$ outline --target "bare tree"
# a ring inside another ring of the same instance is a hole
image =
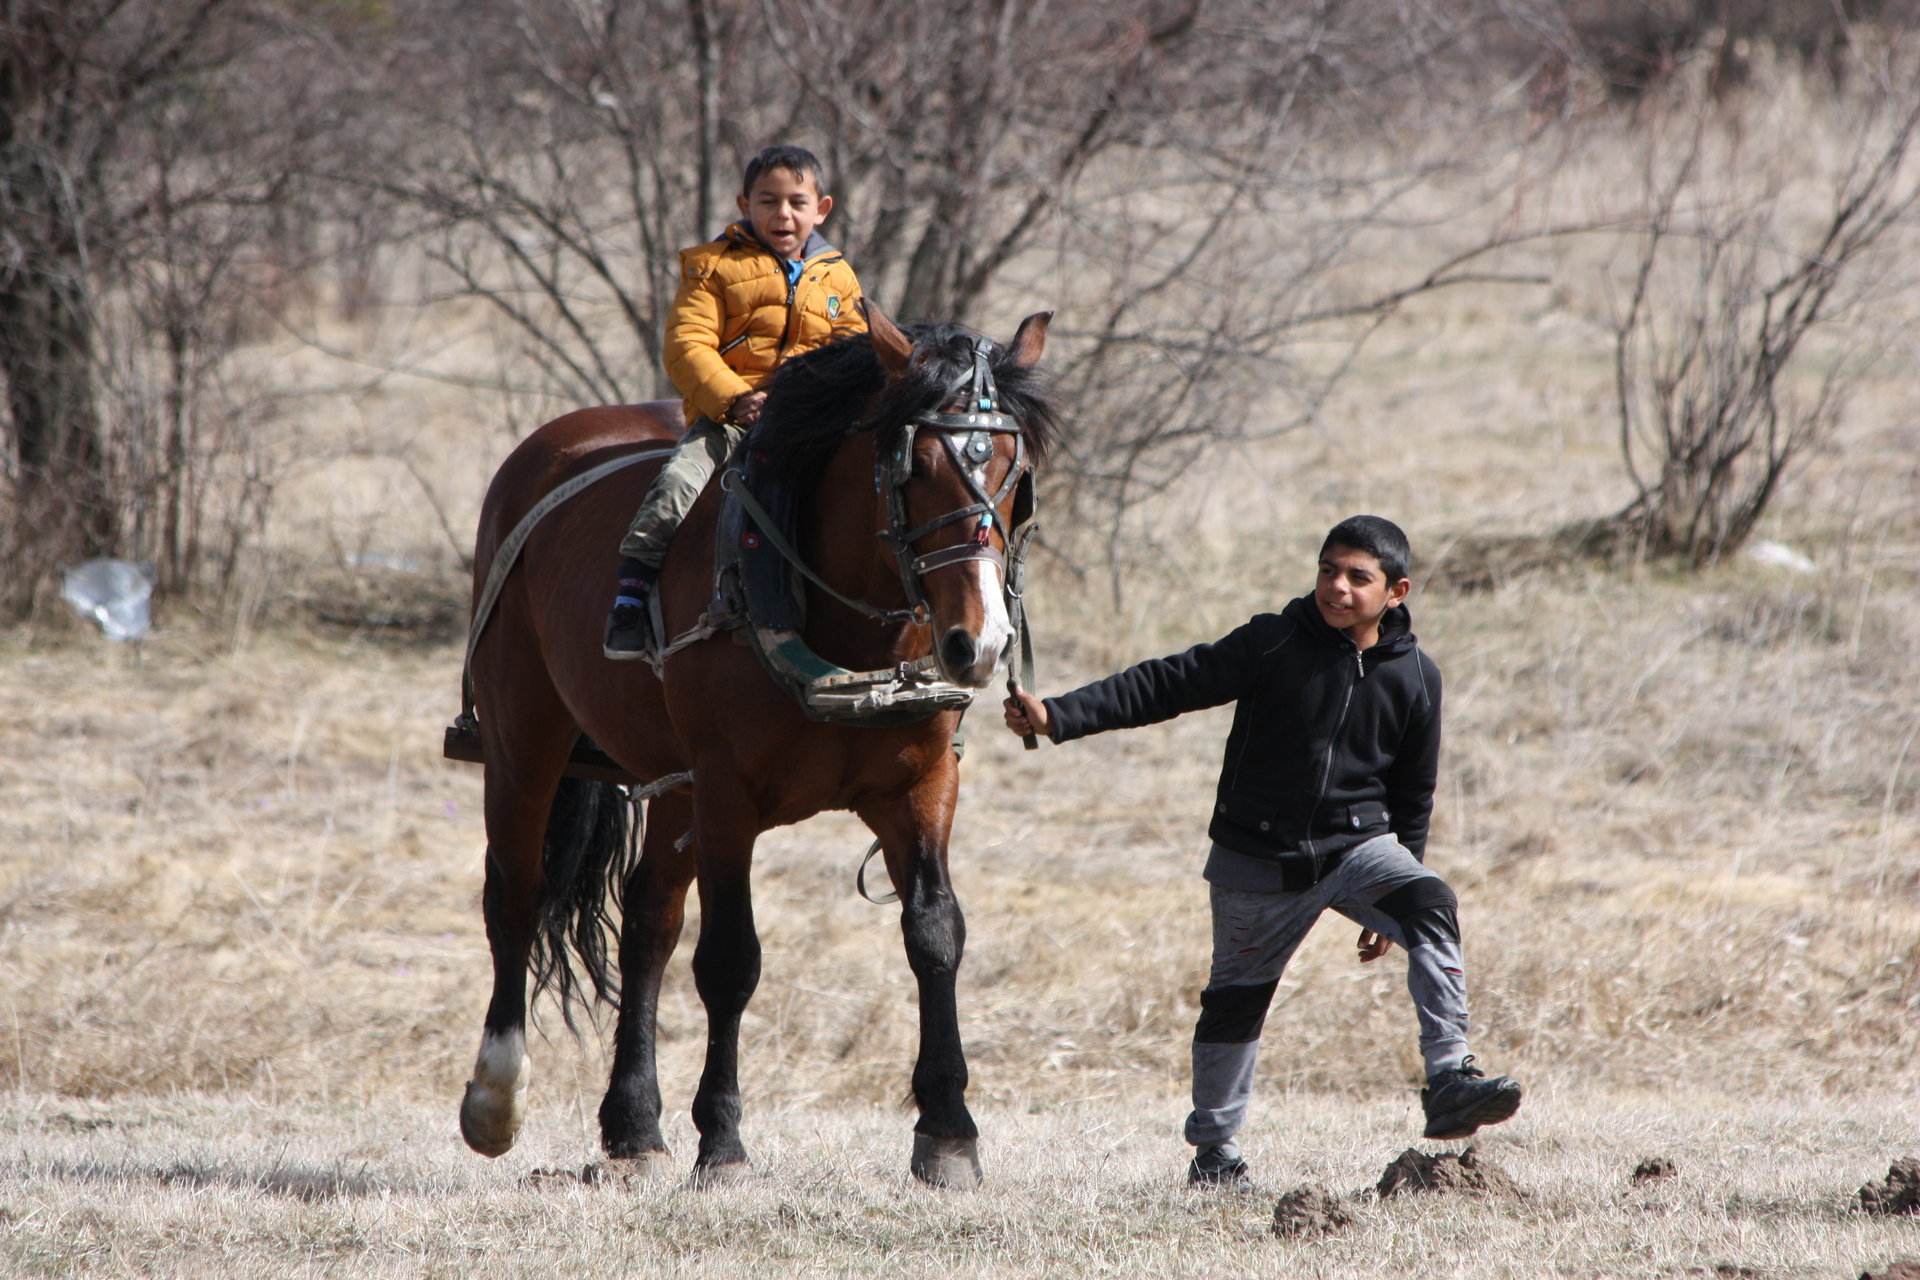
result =
[[[1615,518],[1645,550],[1700,565],[1714,562],[1744,543],[1795,462],[1829,436],[1845,405],[1851,383],[1874,353],[1870,346],[1853,345],[1809,356],[1809,339],[1845,320],[1879,283],[1870,266],[1883,239],[1911,218],[1920,190],[1910,163],[1920,119],[1920,99],[1902,80],[1838,100],[1858,107],[1845,124],[1855,148],[1811,236],[1795,235],[1787,215],[1786,181],[1768,178],[1770,157],[1718,152],[1704,110],[1693,117],[1676,161],[1662,174],[1657,142],[1648,165],[1654,204],[1638,246],[1623,307],[1613,325],[1619,444],[1636,496]]]
[[[134,10],[110,0],[65,4],[42,0],[8,0],[0,15],[0,265],[0,374],[7,388],[6,444],[12,508],[7,550],[18,571],[1,590],[9,612],[25,607],[39,569],[51,561],[114,550],[121,518],[111,497],[97,396],[99,271],[117,255],[122,227],[116,214],[112,167],[130,122],[149,109],[154,95],[194,70],[193,62],[222,0]]]
[[[1501,111],[1485,74],[1464,75],[1448,59],[1476,57],[1472,6],[1411,0],[1389,12],[1327,0],[1280,9],[1251,0],[1154,0],[1122,5],[967,0],[937,9],[864,0],[803,0],[776,8],[727,1],[488,0],[433,38],[457,71],[451,95],[394,94],[414,142],[379,157],[356,181],[413,214],[415,234],[463,298],[482,298],[518,336],[518,357],[561,404],[672,394],[656,360],[679,247],[716,234],[740,163],[766,141],[792,138],[822,152],[839,202],[827,233],[850,254],[868,291],[900,316],[987,324],[1022,307],[1055,306],[1056,364],[1081,424],[1055,483],[1114,547],[1123,513],[1209,447],[1308,421],[1343,367],[1309,376],[1290,355],[1308,332],[1357,342],[1408,293],[1400,288],[1360,302],[1330,296],[1328,283],[1370,230],[1396,219],[1407,197],[1484,146]],[[1291,394],[1290,410],[1248,409]]]
[[[257,529],[269,484],[255,437],[263,401],[233,382],[224,360],[246,333],[254,306],[251,286],[264,269],[297,274],[306,214],[295,208],[294,177],[312,146],[338,132],[335,99],[322,92],[329,32],[267,0],[0,0],[0,378],[6,389],[1,540],[14,571],[0,588],[0,612],[22,613],[53,570],[86,556],[115,553],[152,563],[163,589],[185,588],[210,570],[214,587],[230,578],[237,548]]]

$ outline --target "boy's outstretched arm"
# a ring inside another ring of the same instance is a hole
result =
[[[1040,699],[1015,683],[1010,685],[1009,695],[1003,702],[1004,721],[1009,730],[1019,736],[1050,736],[1052,725],[1050,714]]]

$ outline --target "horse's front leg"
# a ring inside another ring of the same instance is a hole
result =
[[[750,880],[753,846],[759,831],[757,811],[744,783],[723,768],[697,766],[694,801],[696,861],[701,912],[700,931],[692,962],[696,987],[708,1014],[708,1039],[705,1063],[691,1113],[701,1136],[695,1167],[695,1178],[707,1178],[746,1166],[748,1158],[740,1136],[741,1108],[738,1080],[740,1023],[760,977],[761,949],[753,917]]]
[[[629,876],[622,892],[623,916],[620,945],[622,993],[609,1086],[599,1110],[603,1147],[611,1158],[643,1160],[667,1155],[660,1125],[662,1105],[657,1076],[656,1042],[658,1000],[663,974],[681,933],[686,893],[694,873],[694,851],[682,838],[690,829],[693,808],[685,796],[668,793],[649,802],[647,830],[638,865]]]
[[[965,943],[965,921],[952,886],[947,861],[947,844],[957,793],[957,763],[944,755],[937,767],[904,796],[891,804],[860,809],[860,815],[882,842],[889,870],[902,904],[902,928],[907,958],[919,985],[920,1047],[913,1074],[913,1095],[920,1110],[911,1163],[913,1174],[931,1185],[972,1189],[981,1181],[976,1125],[963,1099],[969,1078],[958,1023],[956,983]]]

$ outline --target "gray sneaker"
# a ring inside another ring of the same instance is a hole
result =
[[[1249,1192],[1256,1190],[1245,1161],[1222,1146],[1208,1146],[1200,1149],[1191,1161],[1188,1171],[1188,1181],[1191,1186]]]
[[[1487,1078],[1469,1055],[1458,1069],[1445,1069],[1430,1076],[1422,1094],[1422,1105],[1427,1119],[1423,1135],[1427,1139],[1448,1140],[1468,1137],[1483,1126],[1499,1123],[1511,1118],[1519,1109],[1522,1097],[1521,1084],[1507,1076]]]

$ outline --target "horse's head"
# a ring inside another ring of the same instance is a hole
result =
[[[876,308],[864,303],[875,354],[888,382],[875,404],[876,485],[887,506],[888,533],[907,600],[931,629],[934,655],[946,680],[975,689],[989,684],[1016,636],[1008,605],[1017,594],[1027,523],[1033,510],[1033,465],[1047,445],[1052,415],[1032,376],[1041,355],[1050,312],[1028,316],[1005,349],[957,325],[934,326],[911,338]]]

